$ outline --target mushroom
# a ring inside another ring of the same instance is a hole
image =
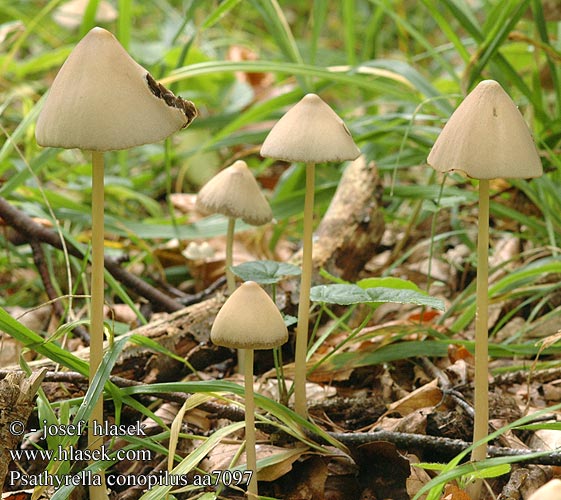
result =
[[[38,144],[42,146],[73,148],[92,151],[92,240],[90,356],[90,383],[102,361],[103,349],[104,253],[104,151],[124,149],[161,140],[190,123],[197,114],[195,106],[190,102],[177,97],[155,81],[149,73],[131,58],[111,33],[96,26],[75,47],[56,76],[38,119],[35,132]],[[88,447],[99,450],[103,440],[93,434],[93,421],[103,421],[103,399],[99,398],[90,418]],[[107,498],[104,488],[92,486],[90,490],[91,498]]]
[[[476,367],[475,372],[475,414],[473,439],[474,443],[486,437],[488,433],[488,256],[489,234],[489,179],[501,177],[512,178],[530,178],[542,175],[542,165],[529,130],[516,106],[508,95],[496,81],[487,80],[479,83],[454,112],[438,137],[427,159],[428,164],[440,172],[459,171],[472,178],[479,179],[478,243],[477,248],[478,257],[476,291],[475,350]],[[487,445],[481,445],[474,449],[471,460],[477,461],[486,458]]]
[[[306,185],[304,215],[302,270],[296,336],[294,394],[295,398],[295,411],[303,417],[307,417],[306,394],[306,358],[308,339],[308,332],[312,267],[312,244],[315,164],[330,161],[354,160],[360,155],[360,151],[354,142],[349,131],[339,116],[316,94],[307,94],[276,123],[266,138],[261,149],[261,156],[289,161],[306,162]]]
[[[527,500],[557,500],[561,499],[561,479],[553,479],[548,482],[535,491]]]
[[[231,268],[233,261],[233,243],[236,218],[240,218],[245,222],[252,225],[262,225],[272,220],[272,212],[268,202],[264,196],[250,170],[244,161],[239,160],[220,172],[204,185],[198,194],[196,204],[198,208],[205,212],[222,214],[228,218],[228,222],[225,266],[229,293],[233,293],[235,289],[235,280]]]
[[[245,365],[244,374],[245,402],[246,455],[247,470],[253,471],[248,487],[248,497],[258,499],[255,429],[255,422],[254,415],[255,409],[253,387],[253,350],[258,349],[269,349],[280,346],[288,340],[288,332],[281,314],[277,307],[263,289],[256,282],[248,281],[240,286],[227,300],[220,310],[212,326],[210,336],[212,342],[216,345],[244,350]]]

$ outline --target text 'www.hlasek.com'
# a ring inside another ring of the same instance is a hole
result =
[[[78,472],[62,474],[46,470],[36,474],[26,474],[23,467],[10,471],[8,480],[11,486],[26,487],[44,486],[53,488],[102,485],[103,481],[100,471],[106,468],[109,462],[132,461],[150,462],[153,451],[146,449],[139,449],[130,445],[111,451],[104,447],[98,449],[78,448],[72,445],[83,434],[88,424],[84,421],[69,425],[51,424],[44,421],[41,430],[41,439],[59,443],[48,449],[34,448],[9,450],[10,458],[17,463],[39,462],[44,463],[67,462],[71,464],[78,462],[90,462],[91,465]],[[227,487],[248,484],[253,471],[234,470],[216,470],[206,474],[183,474],[166,471],[155,471],[145,475],[123,474],[107,474],[105,481],[107,486],[138,487],[148,490],[157,486],[183,487],[188,486],[203,487],[223,485]],[[107,437],[146,436],[143,425],[137,424],[128,426],[93,422],[93,435]],[[24,422],[16,420],[9,424],[9,430],[12,435],[22,435],[27,432],[38,433],[38,428],[26,431]],[[53,470],[60,471],[61,467],[54,467]]]

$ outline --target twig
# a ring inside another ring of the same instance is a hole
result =
[[[401,448],[419,448],[423,450],[439,453],[448,456],[454,456],[467,449],[472,444],[462,440],[424,435],[379,430],[366,433],[335,433],[331,432],[328,434],[347,446],[357,446],[378,441],[388,441]],[[488,455],[492,457],[523,457],[528,456],[527,460],[522,460],[523,463],[528,463],[544,465],[561,465],[561,452],[552,450],[549,454],[539,457],[534,457],[530,455],[546,450],[524,449],[515,449],[502,447],[488,446]]]
[[[50,275],[46,267],[45,256],[41,243],[33,239],[30,244],[32,250],[34,263],[38,271],[44,286],[46,294],[51,302],[52,309],[57,317],[62,318],[65,314],[64,309],[58,300],[58,295],[52,283]],[[86,345],[89,345],[90,339],[89,334],[83,326],[77,325],[71,330],[75,335],[83,340]]]
[[[199,408],[212,414],[213,418],[223,418],[235,421],[243,421],[245,417],[243,410],[231,405],[226,405],[210,402],[206,402],[199,405]],[[45,382],[56,382],[87,385],[88,379],[80,373],[68,371],[60,372],[46,371],[43,380]],[[151,393],[150,396],[181,404],[186,401],[190,394],[178,392],[166,392],[164,393]],[[109,380],[118,387],[131,387],[145,384],[142,382],[132,380],[117,376],[110,376]],[[19,373],[18,370],[0,370],[0,381],[11,373]]]
[[[62,243],[57,233],[40,225],[24,213],[13,206],[5,199],[0,196],[0,217],[9,225],[26,238],[28,242],[41,242],[46,243],[58,249],[62,249]],[[183,308],[182,304],[164,294],[141,279],[122,268],[115,259],[106,256],[104,260],[105,267],[110,274],[134,292],[144,297],[165,312],[173,312]],[[70,242],[66,242],[69,254],[80,259],[84,258],[84,252]]]
[[[403,449],[411,449],[415,448],[452,457],[467,449],[472,444],[462,440],[426,435],[377,430],[372,432],[364,433],[343,433],[329,432],[330,436],[347,446],[357,446],[379,441],[388,441]],[[492,457],[523,457],[528,456],[528,458],[518,462],[545,465],[561,465],[561,452],[553,451],[541,457],[531,457],[532,454],[546,450],[526,449],[515,449],[503,447],[488,446],[488,454]],[[216,418],[226,418],[233,421],[241,421],[245,419],[243,410],[234,406],[205,402],[198,406],[203,410],[210,413]],[[57,372],[47,371],[44,377],[43,382],[63,382],[77,384],[87,384],[87,378],[77,372]],[[175,392],[155,393],[151,396],[182,404],[191,394]],[[115,376],[111,376],[109,380],[119,387],[128,387],[142,385],[144,383]],[[14,373],[14,370],[0,370],[0,380],[4,378],[10,373]],[[317,436],[310,434],[311,438],[317,440]]]
[[[195,304],[200,302],[212,294],[226,283],[226,276],[221,276],[207,287],[203,290],[197,293],[193,294],[189,294],[177,300],[183,305],[187,306]]]

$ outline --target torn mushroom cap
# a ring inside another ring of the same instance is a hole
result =
[[[441,132],[428,157],[427,163],[440,172],[456,170],[464,172],[467,176],[478,179],[507,178],[528,178],[541,176],[543,172],[541,162],[529,130],[515,104],[498,83],[492,80],[487,80],[479,83],[454,112]]]
[[[75,47],[55,78],[37,122],[36,131],[37,142],[43,146],[70,148],[97,151],[118,150],[162,140],[174,132],[188,125],[196,115],[196,109],[193,104],[176,97],[162,86],[156,83],[146,70],[132,59],[112,34],[101,28],[93,28]]]
[[[265,291],[256,282],[248,281],[240,285],[228,299],[220,310],[212,326],[210,336],[213,343],[221,346],[239,349],[269,349],[284,344],[288,338],[288,332],[281,314],[277,307]]]
[[[537,490],[530,496],[528,500],[557,500],[561,499],[561,480],[557,479],[553,479],[541,487]]]
[[[254,225],[262,225],[272,220],[272,210],[247,165],[244,161],[239,160],[216,175],[202,187],[197,197],[197,207],[208,213],[218,213],[235,218],[240,218],[246,223]]]
[[[343,121],[320,97],[314,94],[307,94],[276,123],[263,143],[261,150],[261,156],[291,161],[297,161],[318,163],[332,161],[354,160],[359,156],[360,151],[354,142],[350,133]]]

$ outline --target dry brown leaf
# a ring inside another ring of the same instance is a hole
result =
[[[130,306],[126,304],[113,304],[110,306],[104,306],[104,313],[105,317],[118,322],[128,324],[132,329],[140,326],[138,318],[136,314]]]
[[[274,79],[272,74],[267,72],[235,72],[235,76],[238,81],[249,84],[255,91],[268,87],[273,83]],[[246,47],[238,45],[233,45],[228,48],[227,59],[233,61],[254,61],[259,58],[258,54]]]
[[[306,390],[308,405],[321,403],[323,401],[337,394],[337,388],[330,386],[324,386],[319,384],[307,382],[306,385]],[[268,378],[271,377],[276,377],[275,370],[271,370],[259,379],[259,384],[256,388],[256,392],[276,401],[279,401],[279,386],[277,378]],[[286,384],[288,388],[292,385],[292,380],[286,378]],[[292,402],[293,398],[289,401]],[[287,374],[285,371],[285,377]]]
[[[299,470],[299,478],[297,482],[284,498],[287,500],[322,500],[328,497],[325,495],[326,483],[328,476],[328,467],[327,462],[323,457],[313,456],[300,465]]]
[[[539,429],[534,432],[528,443],[529,447],[539,450],[553,450],[561,448],[561,431],[552,429]]]
[[[424,408],[415,411],[401,418],[397,418],[381,417],[375,425],[375,430],[385,430],[395,432],[400,432],[420,434],[426,434],[427,421],[427,417],[431,410]]]
[[[432,407],[438,404],[442,399],[442,392],[438,387],[438,379],[434,379],[433,381],[420,387],[403,398],[389,405],[387,413],[391,413],[396,412],[403,416],[405,416],[413,412],[422,408]]]
[[[257,461],[269,458],[273,463],[269,466],[260,469],[257,474],[258,480],[263,481],[273,481],[289,472],[292,468],[292,464],[302,456],[307,451],[307,447],[288,449],[266,444],[258,444],[256,447]],[[224,470],[229,469],[234,465],[238,465],[232,463],[239,450],[240,444],[235,444],[221,443],[212,450],[207,457],[200,465],[201,469],[208,472],[215,470]],[[243,464],[246,460],[244,452],[239,458],[238,463]]]
[[[258,471],[258,479],[262,481],[273,481],[287,474],[292,468],[292,464],[302,456],[307,451],[307,447],[301,447],[290,449],[285,449],[268,445],[257,445],[257,459],[266,458],[275,455],[275,459],[277,462]]]
[[[440,500],[471,500],[471,499],[467,492],[462,490],[453,484],[446,484],[444,492]]]
[[[189,218],[190,222],[194,222],[204,217],[196,211],[196,203],[197,195],[192,193],[170,193],[170,200],[173,207],[182,213],[189,214],[190,216]]]
[[[20,355],[23,347],[22,344],[15,339],[5,334],[0,333],[0,367],[5,367],[18,364]],[[28,357],[28,361],[32,359],[31,352],[28,352],[27,357]]]
[[[420,462],[419,458],[412,454],[405,455],[409,461],[411,465],[411,472],[410,476],[406,479],[406,487],[408,495],[413,498],[421,488],[431,480],[431,478],[427,472],[423,469],[414,465],[415,464]],[[420,500],[423,500],[428,496],[425,494],[420,497]]]
[[[452,344],[448,347],[448,357],[451,363],[455,363],[459,360],[463,360],[467,362],[472,365],[476,364],[475,363],[475,359],[473,354],[464,346],[460,346]]]

